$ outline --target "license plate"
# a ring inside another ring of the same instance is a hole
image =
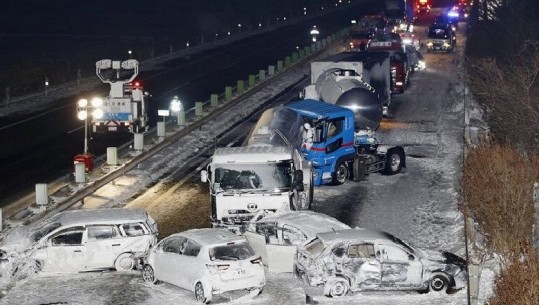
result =
[[[112,127],[108,127],[108,130],[111,131],[117,131],[117,127],[113,126]]]
[[[243,275],[247,272],[243,269],[239,269],[241,270],[236,270],[235,273],[237,275]]]

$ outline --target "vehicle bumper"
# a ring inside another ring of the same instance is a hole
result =
[[[265,286],[266,280],[265,282],[265,277],[263,273],[261,274],[233,280],[223,281],[218,278],[212,278],[212,287],[213,293],[219,294],[221,293],[238,290],[251,289],[261,288]]]

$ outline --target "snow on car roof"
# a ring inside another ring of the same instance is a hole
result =
[[[236,234],[224,229],[208,228],[202,229],[193,229],[182,232],[176,235],[181,236],[197,241],[200,245],[213,245],[226,243],[233,242],[245,242],[246,240],[244,237],[236,235]]]
[[[309,239],[315,237],[317,233],[333,231],[334,230],[341,230],[350,229],[349,226],[328,215],[311,211],[294,211],[290,212],[270,214],[257,222],[276,222],[280,224],[292,226],[302,231]]]
[[[65,225],[88,224],[98,224],[114,222],[121,223],[146,221],[147,216],[147,212],[143,209],[119,208],[106,208],[102,209],[82,209],[65,211],[57,214],[49,219],[50,222],[58,222],[65,226]]]
[[[232,161],[239,161],[242,163],[252,162],[253,163],[260,163],[270,161],[278,161],[291,159],[291,149],[287,147],[273,146],[250,146],[248,147],[232,147],[220,148],[216,150],[212,158],[214,163],[229,163]]]
[[[359,228],[354,229],[338,230],[339,231],[319,233],[317,235],[320,240],[325,243],[330,243],[337,240],[350,240],[371,241],[384,240],[386,241],[391,240],[388,235],[389,234],[382,231],[369,229]]]

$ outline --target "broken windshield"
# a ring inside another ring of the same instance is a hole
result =
[[[292,163],[288,162],[251,164],[217,164],[215,169],[214,186],[214,190],[243,190],[247,189],[252,190],[271,190],[290,189],[292,184]]]

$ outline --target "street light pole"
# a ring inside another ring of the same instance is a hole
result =
[[[88,141],[87,137],[88,131],[87,132],[88,126],[88,116],[86,116],[85,119],[85,123],[84,140],[84,154],[87,154],[88,152]],[[87,107],[85,107],[86,112],[87,111]]]

